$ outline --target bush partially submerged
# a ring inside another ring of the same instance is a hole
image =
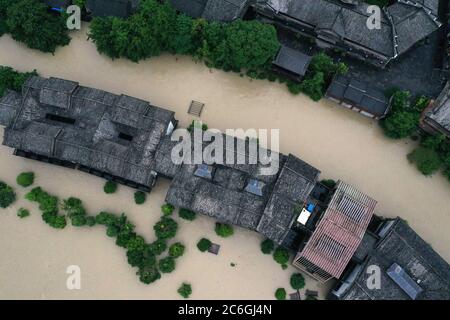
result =
[[[30,214],[29,210],[28,210],[24,208],[20,208],[17,213],[17,216],[22,219],[29,216]]]
[[[232,226],[225,224],[220,223],[216,223],[215,226],[215,231],[218,236],[225,238],[229,237],[234,234],[234,231]]]
[[[116,192],[118,187],[117,183],[116,183],[112,181],[107,181],[104,186],[104,192],[107,194],[112,194]]]
[[[197,247],[201,252],[205,252],[207,251],[211,248],[212,244],[212,243],[209,239],[203,238],[197,243]]]
[[[20,174],[19,174],[16,179],[17,184],[23,187],[27,187],[32,185],[34,182],[34,173],[32,172],[24,172]]]
[[[16,198],[16,194],[12,188],[4,182],[0,181],[0,207],[2,208],[6,208],[10,206],[11,204],[15,202]]]
[[[46,5],[39,1],[35,0],[21,0],[15,1],[1,0],[0,5],[4,9],[0,8],[0,20],[2,20],[1,14],[5,16],[5,24],[0,23],[0,29],[10,34],[14,40],[23,42],[30,48],[39,50],[43,52],[54,53],[58,46],[65,46],[69,44],[71,38],[67,35],[69,31],[66,25],[66,15],[57,15],[49,13]],[[5,4],[7,9],[5,14],[4,8]]]
[[[277,247],[273,255],[274,260],[281,265],[283,269],[286,269],[288,266],[289,258],[290,256],[288,250],[285,250],[287,249],[281,247]]]
[[[174,213],[175,207],[172,205],[167,203],[165,204],[161,207],[161,208],[163,215],[166,216],[172,215],[173,211]]]
[[[185,250],[185,246],[182,244],[178,242],[173,244],[172,244],[169,249],[169,255],[174,258],[178,258],[182,256],[183,255]]]
[[[146,200],[146,195],[145,193],[141,191],[138,191],[134,193],[134,199],[136,204],[139,205],[144,204]]]
[[[261,251],[265,254],[271,254],[273,252],[275,245],[273,241],[269,239],[265,239],[261,244]]]
[[[299,273],[295,273],[291,276],[290,281],[291,287],[296,290],[299,290],[304,288],[305,284],[305,280],[303,275]]]
[[[286,300],[286,290],[283,288],[278,288],[275,292],[275,296],[277,300]]]
[[[185,220],[191,221],[195,220],[196,216],[196,213],[187,209],[185,209],[181,208],[180,210],[179,208],[179,214],[180,218],[184,219]]]
[[[36,187],[29,192],[25,197],[25,198],[30,201],[39,203],[39,208],[42,213],[42,217],[45,223],[56,229],[64,229],[67,223],[65,216],[59,214],[58,206],[59,202],[58,198],[55,196],[53,196],[43,190],[39,187]]]
[[[186,299],[187,298],[192,294],[192,288],[190,284],[184,283],[183,283],[177,291],[182,297]]]
[[[154,225],[154,230],[157,238],[160,239],[167,240],[171,238],[175,237],[176,233],[177,233],[178,225],[174,220],[168,217],[163,217],[159,222]]]
[[[9,67],[0,66],[0,98],[5,94],[7,89],[15,91],[20,92],[24,83],[28,78],[32,76],[37,75],[36,71],[24,73],[21,73]],[[1,23],[1,13],[0,15],[0,25]]]
[[[169,257],[164,258],[159,261],[159,268],[162,273],[170,273],[174,271],[175,269],[176,263],[174,258],[169,256]]]

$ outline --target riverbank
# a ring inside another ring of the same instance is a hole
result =
[[[450,224],[450,184],[439,175],[427,179],[406,161],[406,155],[414,148],[414,143],[407,141],[394,142],[385,138],[376,123],[325,100],[315,103],[305,96],[292,96],[284,86],[264,81],[254,81],[217,70],[211,70],[187,57],[163,56],[137,64],[123,60],[113,61],[98,54],[94,45],[86,41],[86,29],[74,34],[71,44],[58,50],[55,57],[27,49],[7,36],[0,38],[0,65],[7,65],[22,71],[37,69],[41,75],[59,77],[78,81],[84,85],[138,97],[175,112],[181,126],[186,126],[194,119],[186,113],[191,99],[206,103],[202,119],[211,128],[225,129],[230,128],[280,129],[281,152],[294,154],[322,170],[322,178],[343,179],[379,201],[377,213],[388,217],[401,216],[448,261],[450,260],[450,236],[447,229]],[[181,236],[190,241],[188,251],[175,272],[152,286],[142,287],[127,264],[123,252],[104,234],[104,230],[92,232],[72,229],[61,231],[51,230],[41,222],[37,210],[31,206],[33,216],[20,222],[15,215],[16,207],[2,214],[0,228],[1,239],[0,250],[9,262],[2,265],[0,272],[0,297],[93,298],[97,297],[120,298],[177,298],[176,289],[183,280],[193,284],[193,298],[242,298],[271,299],[276,288],[280,286],[289,287],[288,281],[292,268],[285,272],[268,257],[260,253],[258,235],[241,229],[234,237],[220,241],[226,243],[220,257],[201,255],[193,245],[198,238],[206,235],[216,240],[213,229],[213,221],[203,217],[191,224],[182,223]],[[151,227],[157,219],[169,182],[160,180],[144,208],[133,205],[132,190],[123,187],[117,196],[108,197],[102,193],[103,180],[77,172],[13,157],[10,149],[0,147],[0,160],[2,171],[0,178],[12,184],[17,174],[25,170],[34,170],[39,177],[37,182],[50,192],[54,192],[62,197],[75,196],[83,200],[91,212],[106,209],[116,212],[126,211],[142,233],[152,235]],[[87,286],[80,292],[68,292],[65,287],[65,270],[79,255],[89,270],[86,276]],[[231,262],[237,263],[238,272],[230,266]],[[24,206],[20,201],[17,206]]]

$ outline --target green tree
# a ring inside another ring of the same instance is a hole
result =
[[[265,254],[272,254],[272,253],[274,249],[275,245],[273,241],[269,239],[265,239],[261,244],[261,251]]]
[[[4,182],[0,181],[0,208],[6,208],[10,206],[11,204],[15,202],[16,198],[16,194],[12,188]]]
[[[324,88],[325,82],[324,73],[320,72],[317,72],[312,78],[306,79],[301,83],[300,87],[302,92],[308,96],[314,101],[319,101],[324,95]]]
[[[145,203],[146,199],[146,194],[144,192],[138,191],[134,193],[134,199],[136,204],[140,205]]]
[[[406,111],[399,111],[393,113],[381,121],[381,125],[384,130],[385,135],[390,138],[395,139],[401,139],[410,136],[413,132],[417,130],[419,121],[419,114],[414,113]]]
[[[23,187],[27,187],[33,184],[34,182],[34,173],[32,172],[24,172],[20,174],[19,174],[16,179],[17,184]]]
[[[209,239],[203,238],[202,239],[201,238],[197,244],[197,248],[202,252],[205,252],[209,250],[211,247],[212,243]]]
[[[167,217],[163,217],[159,222],[154,225],[154,230],[157,238],[160,239],[167,240],[171,238],[175,237],[176,233],[177,233],[178,225],[173,219]]]
[[[158,270],[155,266],[151,266],[153,267],[146,267],[140,268],[137,274],[139,277],[141,282],[145,284],[150,284],[160,279],[161,275]]]
[[[116,183],[112,181],[107,181],[104,186],[104,192],[107,194],[112,194],[116,192],[118,187],[117,183]]]
[[[165,203],[167,204],[164,204],[161,208],[161,210],[164,216],[167,216],[172,215],[173,211],[174,213],[175,207],[173,205],[169,204]]]
[[[437,152],[431,149],[423,147],[417,147],[413,152],[408,155],[408,158],[411,163],[415,163],[420,172],[426,176],[431,175],[440,169],[442,165],[442,161]]]
[[[215,225],[215,231],[218,236],[225,238],[232,236],[234,233],[233,227],[227,224],[217,223]]]
[[[66,25],[66,20],[64,15],[59,16],[51,14],[47,11],[47,6],[39,1],[33,0],[20,0],[8,5],[6,23],[7,30],[15,40],[25,43],[30,48],[39,50],[43,52],[54,53],[58,46],[64,46],[69,44],[70,39]]]
[[[187,283],[183,283],[177,291],[184,299],[189,298],[189,297],[192,293],[192,289],[191,285]]]
[[[299,273],[295,273],[291,275],[290,281],[291,287],[296,290],[299,290],[304,288],[305,284],[305,280],[303,275]]]
[[[178,242],[173,244],[172,244],[169,249],[169,256],[174,257],[172,258],[177,258],[181,257],[184,253],[185,249],[185,247],[182,243]]]
[[[169,257],[164,258],[159,261],[159,268],[162,273],[170,273],[174,271],[175,269],[176,263],[174,258],[169,256]]]
[[[22,219],[29,216],[30,214],[29,210],[28,210],[24,208],[20,208],[17,213],[17,216]]]
[[[281,247],[277,247],[274,252],[273,257],[275,261],[281,265],[283,269],[286,269],[288,267],[287,265],[289,261],[290,256],[288,251],[285,249]]]
[[[164,252],[165,252],[167,248],[167,244],[166,240],[160,239],[158,239],[151,244],[150,245],[151,250],[153,251],[155,255],[160,255]]]
[[[283,288],[278,288],[275,292],[275,296],[277,300],[286,300],[286,290]]]
[[[28,78],[32,76],[37,75],[36,71],[31,72],[23,73],[18,72],[11,68],[10,67],[0,66],[0,99],[4,95],[7,89],[16,91],[20,92],[24,83]]]
[[[180,210],[179,208],[179,214],[180,218],[184,219],[185,220],[191,221],[195,220],[196,216],[196,213],[187,209],[185,209],[181,208]]]

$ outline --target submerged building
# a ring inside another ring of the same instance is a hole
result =
[[[421,118],[421,127],[426,131],[432,134],[442,134],[450,139],[450,82],[448,82],[442,92],[436,100],[427,108],[424,111]]]
[[[413,230],[409,226],[404,220],[398,218],[385,220],[378,224],[377,228],[367,234],[359,251],[360,261],[356,261],[349,265],[345,274],[331,292],[329,298],[345,300],[450,300],[450,266]],[[378,277],[379,285],[368,286],[368,282],[372,283],[374,275]]]
[[[117,95],[100,90],[81,86],[76,82],[53,78],[31,77],[24,85],[21,93],[10,91],[0,100],[0,124],[6,126],[3,144],[15,149],[16,155],[78,169],[146,191],[150,191],[158,174],[154,171],[155,161],[155,153],[162,138],[171,133],[176,124],[173,112],[156,107],[145,101],[123,95]]]
[[[218,151],[211,147],[216,140],[201,139],[199,148],[202,155],[208,150],[214,150],[215,161],[192,162],[195,158],[197,134],[202,131],[196,127],[188,137],[194,139],[179,162],[174,161],[173,152],[179,143],[171,136],[177,124],[173,112],[154,106],[148,102],[124,95],[119,95],[92,88],[81,86],[76,82],[54,78],[34,77],[28,79],[20,92],[8,91],[0,100],[0,125],[5,126],[3,144],[14,149],[15,155],[80,170],[145,191],[150,191],[159,177],[165,177],[172,180],[165,199],[169,204],[215,218],[219,222],[239,226],[259,233],[277,244],[297,253],[293,263],[296,268],[321,282],[338,279],[339,284],[330,295],[335,299],[450,299],[450,266],[401,220],[384,221],[374,215],[377,201],[340,180],[334,187],[319,182],[320,171],[293,155],[285,155],[261,148],[256,156],[251,150],[258,146],[255,140],[236,138],[218,134],[225,142]],[[382,290],[369,292],[364,286],[367,277],[366,268],[377,265],[382,271]],[[261,162],[261,155],[266,159],[273,159],[271,163]],[[266,171],[270,166],[276,170]]]

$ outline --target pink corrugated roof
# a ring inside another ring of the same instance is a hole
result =
[[[303,257],[335,278],[339,278],[361,242],[368,225],[373,215],[376,205],[376,201],[343,182],[339,182],[335,194],[330,202],[329,206],[322,219],[305,247],[297,259]]]

